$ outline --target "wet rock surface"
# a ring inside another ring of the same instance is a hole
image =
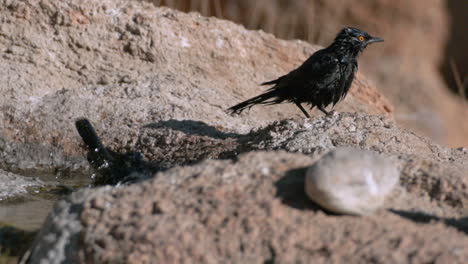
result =
[[[27,187],[39,187],[44,186],[44,182],[43,182],[37,178],[28,178],[5,171],[0,169],[0,201],[6,199],[10,197],[19,195],[24,194],[28,192]]]
[[[16,173],[29,175],[49,173],[62,177],[71,176],[74,172],[79,171],[82,173],[89,171],[89,166],[83,156],[73,155],[67,155],[60,147],[56,147],[49,145],[36,142],[29,142],[25,143],[5,138],[0,137],[0,168]]]

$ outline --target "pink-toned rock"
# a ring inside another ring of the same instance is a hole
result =
[[[30,263],[52,262],[59,256],[61,261],[78,263],[101,262],[150,263],[181,263],[186,262],[209,263],[262,263],[270,261],[280,263],[308,263],[312,259],[317,263],[362,263],[370,261],[404,263],[438,262],[443,263],[464,263],[468,256],[465,246],[468,242],[466,221],[468,201],[468,179],[465,174],[468,169],[468,151],[464,149],[447,149],[415,134],[398,128],[389,119],[361,114],[342,113],[338,115],[312,120],[276,122],[263,129],[243,137],[240,143],[245,144],[239,151],[264,149],[269,151],[251,152],[240,155],[234,160],[207,160],[192,166],[181,166],[156,174],[155,178],[131,185],[117,188],[108,187],[78,192],[57,204],[29,252]],[[314,204],[304,193],[304,178],[308,167],[335,146],[350,146],[379,152],[382,158],[393,160],[400,170],[401,182],[390,195],[384,207],[391,210],[379,210],[374,215],[361,217],[330,215]],[[174,144],[187,142],[175,139]],[[184,154],[182,145],[177,148]],[[288,153],[282,150],[305,153]]]

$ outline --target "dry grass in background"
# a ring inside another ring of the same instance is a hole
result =
[[[451,59],[450,62],[450,69],[453,75],[453,79],[455,83],[456,89],[459,95],[463,98],[468,99],[468,74],[467,74],[463,77],[462,78],[461,73],[455,61],[456,60]],[[467,103],[468,105],[468,101],[466,101]]]
[[[267,32],[273,33],[278,37],[284,39],[302,39],[314,43],[325,44],[324,41],[329,40],[329,34],[321,34],[328,31],[324,29],[320,32],[316,29],[317,22],[320,18],[316,13],[314,8],[315,4],[311,1],[305,0],[297,0],[293,1],[285,0],[258,0],[254,1],[246,0],[146,0],[158,6],[160,5],[169,7],[180,10],[185,12],[194,11],[200,12],[203,16],[215,16],[221,18],[230,20],[243,25],[250,29],[261,29]]]

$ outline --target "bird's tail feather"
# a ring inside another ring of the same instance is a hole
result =
[[[83,118],[76,121],[75,124],[77,130],[79,134],[88,148],[90,152],[95,152],[100,155],[102,159],[109,161],[113,160],[110,154],[104,146],[101,141],[89,120]]]
[[[271,90],[259,95],[254,97],[238,104],[229,108],[226,111],[232,114],[239,114],[243,111],[247,109],[249,109],[253,106],[259,104],[267,105],[279,103],[278,98],[274,98],[277,97],[277,90]]]

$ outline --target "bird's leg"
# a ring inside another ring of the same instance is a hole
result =
[[[316,107],[321,111],[327,116],[331,115],[330,114],[330,112],[328,112],[324,109],[322,108],[324,107],[318,106]]]
[[[302,106],[300,103],[296,102],[295,101],[296,106],[302,111],[307,118],[310,118],[310,116],[307,112]]]

